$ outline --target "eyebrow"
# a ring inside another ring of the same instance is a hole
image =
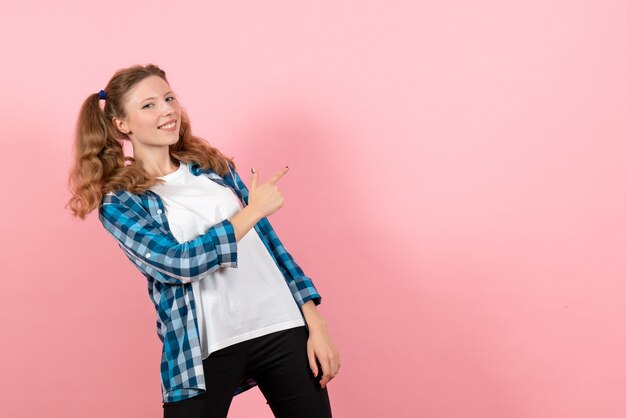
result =
[[[154,100],[158,98],[156,97],[151,97],[144,99],[139,103],[142,103],[148,100]],[[170,91],[164,94],[164,96],[165,96],[169,95],[173,93],[173,91]]]

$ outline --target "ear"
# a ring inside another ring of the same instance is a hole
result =
[[[121,132],[125,134],[129,134],[130,130],[126,121],[121,119],[115,118],[115,116],[112,120],[112,121],[115,127]]]

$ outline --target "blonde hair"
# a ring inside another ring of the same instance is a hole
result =
[[[72,195],[66,206],[72,211],[74,216],[84,219],[93,210],[98,207],[104,194],[117,190],[127,190],[135,194],[144,193],[150,186],[163,183],[163,180],[152,177],[132,157],[124,155],[121,141],[129,138],[113,125],[113,118],[125,118],[124,99],[129,90],[142,80],[150,76],[158,76],[167,82],[166,73],[157,66],[151,64],[144,66],[137,65],[118,70],[113,76],[104,90],[106,96],[104,110],[100,106],[100,94],[96,93],[89,95],[85,100],[81,108],[77,124],[73,150],[74,154],[74,163],[69,173],[68,186]],[[228,162],[235,168],[233,160],[225,155],[202,139],[192,135],[188,115],[182,111],[179,140],[168,149],[171,156],[177,160],[188,163],[194,162],[204,169],[210,168],[223,177],[228,171]]]

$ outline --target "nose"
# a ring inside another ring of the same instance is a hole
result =
[[[163,101],[162,104],[162,108],[161,110],[163,115],[167,116],[173,113],[173,107],[172,102]]]

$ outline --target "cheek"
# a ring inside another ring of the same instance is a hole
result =
[[[152,128],[156,126],[158,121],[158,115],[154,115],[147,113],[146,113],[135,119],[135,123],[138,128],[141,129],[148,129]]]

